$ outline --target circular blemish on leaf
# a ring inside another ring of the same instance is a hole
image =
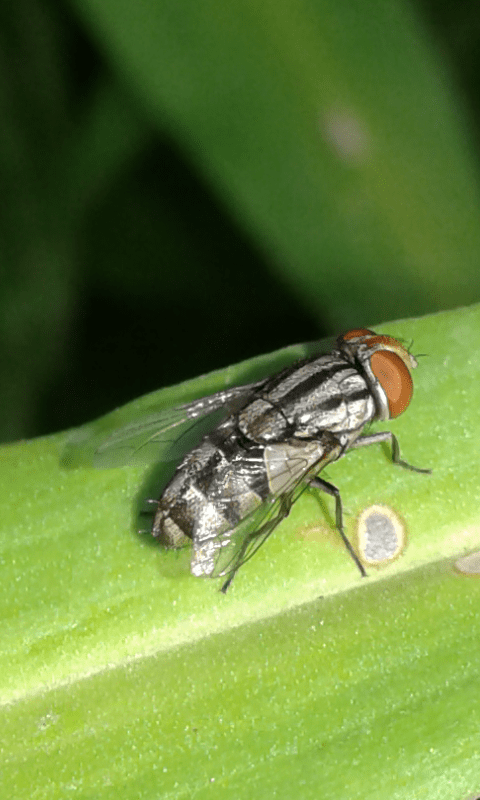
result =
[[[480,552],[478,551],[461,558],[456,561],[455,564],[456,569],[461,573],[467,575],[480,576]],[[478,795],[479,799],[480,795]]]
[[[321,127],[324,137],[328,143],[342,160],[352,163],[362,163],[366,161],[371,149],[371,137],[365,123],[359,115],[345,110],[333,109],[321,116]]]
[[[360,514],[357,524],[357,535],[359,554],[362,561],[369,565],[380,565],[397,558],[404,548],[406,541],[406,533],[405,524],[390,507],[378,505],[371,505]]]

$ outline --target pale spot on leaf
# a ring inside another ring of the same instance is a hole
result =
[[[365,564],[378,565],[390,561],[398,556],[405,546],[406,536],[405,525],[398,515],[390,508],[386,506],[372,505],[363,511],[358,518],[357,527],[357,534],[360,558]]]
[[[321,119],[321,128],[326,140],[333,148],[338,156],[346,161],[359,163],[365,161],[371,149],[371,137],[363,121],[352,113],[337,110],[325,113]]]

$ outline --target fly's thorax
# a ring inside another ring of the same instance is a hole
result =
[[[296,411],[296,418],[297,436],[313,437],[324,431],[334,434],[338,437],[345,436],[349,438],[360,434],[362,429],[374,418],[376,410],[375,402],[367,383],[358,370],[342,360],[339,364],[337,371],[320,387],[306,396]]]
[[[241,434],[249,440],[253,442],[262,443],[273,441],[277,441],[285,437],[288,426],[288,421],[285,415],[279,407],[275,405],[266,397],[256,398],[247,404],[238,414],[238,428]]]
[[[375,417],[376,404],[365,378],[358,369],[340,352],[335,353],[306,360],[275,377],[262,390],[261,396],[248,403],[238,416],[238,425],[243,437],[259,443],[266,444],[298,438],[318,438],[326,431],[338,434],[349,434],[360,430]]]

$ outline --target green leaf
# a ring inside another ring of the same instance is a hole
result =
[[[480,305],[430,317],[374,327],[413,342],[413,353],[426,353],[415,375],[415,397],[407,412],[391,424],[407,461],[434,469],[432,475],[420,475],[396,468],[381,447],[351,453],[327,472],[341,491],[347,515],[347,532],[354,542],[359,512],[376,502],[394,509],[408,528],[408,546],[400,558],[361,579],[333,527],[331,500],[304,495],[265,546],[241,571],[225,597],[216,581],[195,579],[188,572],[188,554],[165,553],[146,535],[138,534],[138,513],[156,470],[148,465],[108,470],[64,467],[65,433],[0,449],[2,650],[0,657],[2,712],[2,796],[20,798],[114,798],[202,797],[213,792],[237,798],[287,796],[335,799],[345,793],[352,798],[461,798],[479,789],[479,746],[478,658],[480,582],[453,569],[456,557],[479,547],[478,472],[480,345]],[[155,402],[176,403],[256,375],[299,354],[299,350],[263,357],[159,393]],[[141,417],[155,400],[151,395],[86,428],[89,434],[104,436],[118,424]]]

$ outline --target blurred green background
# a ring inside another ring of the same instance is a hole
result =
[[[313,339],[351,327],[468,304],[480,299],[479,138],[480,12],[474,2],[354,0],[182,1],[162,0],[5,0],[0,7],[0,167],[3,200],[0,227],[0,440],[47,433],[84,422],[140,394],[296,341]]]

